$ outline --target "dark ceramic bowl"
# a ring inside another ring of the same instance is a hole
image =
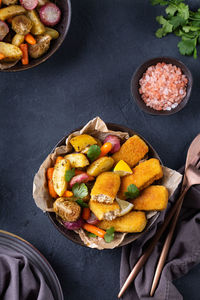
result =
[[[55,26],[52,28],[54,28],[58,31],[60,35],[59,35],[58,39],[52,40],[51,43],[49,50],[43,55],[40,58],[36,59],[30,59],[29,64],[27,65],[22,65],[20,61],[14,66],[8,69],[2,70],[0,71],[8,72],[12,72],[21,71],[25,70],[30,69],[44,62],[49,58],[58,50],[65,38],[69,28],[71,19],[71,4],[70,0],[52,0],[52,2],[56,3],[61,10],[61,19],[59,23]]]
[[[135,101],[139,107],[141,109],[147,113],[149,114],[156,115],[171,115],[183,109],[186,105],[187,104],[191,94],[191,92],[193,81],[192,75],[189,69],[180,61],[174,58],[168,57],[157,57],[159,58],[154,58],[149,60],[145,62],[139,67],[138,67],[133,76],[131,82],[131,93]],[[179,105],[175,108],[170,111],[166,111],[162,110],[162,111],[155,110],[152,108],[147,106],[141,97],[140,93],[139,92],[139,81],[142,77],[145,72],[146,72],[147,68],[153,65],[155,65],[159,62],[166,62],[164,63],[175,65],[181,69],[183,73],[188,79],[187,91],[186,95]]]
[[[45,214],[47,214],[51,221],[58,231],[60,231],[65,237],[74,242],[82,246],[86,246],[82,241],[79,236],[78,234],[77,234],[73,231],[68,230],[58,222],[56,218],[56,214],[52,212],[48,212]],[[135,134],[139,135],[147,144],[149,147],[149,158],[154,158],[152,157],[159,159],[161,163],[162,163],[157,153],[151,145],[141,136],[133,130],[124,126],[111,123],[106,124],[109,130],[117,131],[128,132],[130,136],[134,135]],[[120,247],[126,245],[132,242],[140,237],[146,232],[149,230],[152,225],[156,220],[160,214],[158,211],[148,222],[146,227],[144,231],[140,233],[132,234],[127,234],[125,238],[122,243],[117,247]],[[58,142],[52,151],[52,153],[55,149],[55,148],[60,146],[65,145],[66,138],[72,133],[72,132],[67,135],[60,141]],[[80,128],[77,129],[73,131],[76,131],[82,129]]]

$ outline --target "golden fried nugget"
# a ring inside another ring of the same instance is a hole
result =
[[[106,203],[113,203],[114,200],[116,196],[120,186],[120,176],[117,174],[113,172],[103,172],[98,176],[94,185],[91,192],[91,199],[95,201]]]
[[[136,185],[139,190],[141,190],[147,187],[155,181],[163,177],[163,172],[162,167],[160,164],[159,160],[154,158],[152,158],[143,162],[142,162],[134,168],[132,169],[133,173],[133,174],[125,176],[121,178],[121,184],[118,197],[121,199],[125,199],[125,192],[126,192],[129,185],[132,184]]]
[[[115,231],[120,232],[128,232],[126,233],[140,232],[144,229],[147,223],[147,221],[145,213],[140,211],[133,211],[121,217],[117,217],[117,218],[111,221],[104,220],[99,223],[98,222],[98,227],[105,230],[109,229],[110,227],[114,227]]]
[[[152,185],[143,190],[140,195],[136,198],[131,200],[131,203],[134,204],[134,209],[137,210],[142,210],[147,211],[156,210],[160,211],[166,209],[168,201],[168,191],[164,186],[156,185]]]
[[[111,204],[101,203],[100,203],[96,201],[91,200],[90,199],[89,206],[91,210],[99,220],[104,220],[102,219],[108,220],[112,220],[116,218],[119,215],[120,211],[120,207],[116,200]]]
[[[146,144],[139,136],[135,135],[131,137],[121,146],[121,147],[119,151],[113,154],[112,158],[114,159],[115,163],[120,162],[118,161],[123,160],[131,167],[135,166],[148,152],[148,147]]]

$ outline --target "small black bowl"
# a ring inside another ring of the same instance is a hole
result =
[[[40,57],[36,59],[30,59],[30,61],[28,65],[22,65],[20,60],[17,64],[10,68],[1,70],[0,71],[5,72],[12,72],[21,71],[25,70],[30,69],[44,62],[54,54],[59,48],[63,42],[65,38],[69,28],[71,20],[71,4],[70,0],[55,0],[54,2],[57,4],[61,11],[61,19],[59,23],[54,27],[59,33],[60,34],[58,38],[59,39],[52,40],[50,46],[49,50],[43,55]]]
[[[57,230],[60,232],[68,239],[79,245],[87,247],[80,238],[78,234],[76,232],[67,229],[57,221],[56,214],[52,212],[46,212],[46,213]],[[111,123],[106,123],[107,126],[109,130],[127,132],[131,136],[135,134],[139,135],[146,143],[147,144],[149,148],[148,157],[151,158],[155,158],[159,159],[161,164],[162,164],[161,160],[159,156],[153,147],[146,141],[144,137],[140,135],[133,130],[122,125]],[[156,221],[160,214],[160,212],[157,212],[154,216],[149,219],[147,225],[144,230],[140,233],[130,233],[126,235],[124,239],[118,247],[121,247],[130,243],[139,238],[147,232]],[[72,132],[82,129],[80,128],[74,130],[59,141],[53,149],[51,153],[58,147],[65,145],[66,139]],[[160,181],[157,181],[158,184],[160,184]]]
[[[192,75],[189,69],[180,61],[174,58],[170,57],[157,57],[159,58],[154,58],[149,60],[145,62],[139,67],[136,70],[132,78],[131,83],[131,93],[135,101],[139,107],[141,109],[147,113],[149,114],[156,115],[171,115],[183,109],[186,105],[187,104],[191,94],[191,92],[193,81]],[[169,111],[163,110],[159,111],[147,106],[146,105],[141,96],[139,92],[139,81],[142,77],[143,75],[150,66],[155,65],[160,62],[163,62],[169,64],[175,65],[181,69],[183,74],[187,76],[188,82],[186,95],[179,105],[175,108]]]

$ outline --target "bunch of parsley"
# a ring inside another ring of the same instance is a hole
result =
[[[165,10],[167,16],[157,16],[156,21],[163,26],[156,31],[156,35],[159,39],[165,36],[169,33],[173,33],[182,38],[178,45],[179,50],[182,55],[192,55],[196,60],[197,56],[197,44],[200,43],[200,8],[195,12],[191,11],[188,5],[185,4],[183,0],[151,0],[152,5],[156,5],[167,6]]]

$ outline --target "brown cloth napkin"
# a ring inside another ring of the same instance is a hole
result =
[[[0,299],[3,300],[49,300],[53,300],[54,298],[50,289],[45,281],[44,277],[38,269],[28,261],[27,257],[22,254],[17,252],[13,250],[9,250],[2,246],[0,249]]]
[[[174,285],[172,281],[184,275],[194,266],[200,262],[200,185],[191,188],[186,195],[173,238],[166,262],[162,272],[159,284],[153,297],[149,296],[150,291],[155,270],[163,245],[165,234],[161,239],[157,245],[143,268],[134,281],[129,287],[121,299],[128,300],[135,300],[139,299],[146,300],[179,300],[184,299]],[[122,251],[120,273],[120,286],[122,286],[138,259],[141,255],[160,225],[161,225],[166,215],[166,211],[163,211],[155,225],[141,238],[135,241],[131,244],[123,247]],[[170,199],[167,211],[169,211],[171,206],[178,196],[179,194],[180,186],[175,193]]]

